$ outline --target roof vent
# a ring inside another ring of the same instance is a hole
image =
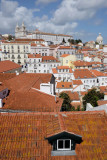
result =
[[[0,85],[2,85],[2,82],[0,82]]]

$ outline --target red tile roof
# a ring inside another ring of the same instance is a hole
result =
[[[57,90],[59,88],[63,89],[64,88],[72,88],[73,86],[72,87],[72,82],[57,82],[57,88],[56,86]]]
[[[42,58],[40,54],[28,54],[28,58]]]
[[[49,61],[53,61],[53,60],[57,62],[59,62],[58,59],[54,58],[56,57],[50,56],[43,56],[42,59],[43,62],[51,60]]]
[[[99,71],[95,70],[90,70],[95,76],[100,77],[105,76],[105,74]]]
[[[107,100],[98,100],[97,102],[99,107],[101,105],[107,104]]]
[[[52,70],[53,74],[57,74],[58,72],[56,68],[52,68]]]
[[[69,66],[58,66],[57,69],[70,69]]]
[[[106,160],[107,156],[107,151],[106,153],[107,145],[107,115],[102,111],[95,111],[85,112],[81,111],[83,112],[71,112],[65,113],[67,112],[59,113],[47,113],[49,112],[43,113],[22,113],[12,114],[10,113],[0,114],[0,158],[3,160],[7,159],[10,160],[16,160],[20,159],[27,160],[25,159],[31,160],[29,159],[46,160],[93,160],[91,159],[100,160]],[[81,144],[77,144],[75,150],[77,155],[73,156],[51,156],[52,147],[50,143],[45,138],[49,135],[54,135],[61,132],[63,129],[68,132],[71,132],[78,135],[81,135],[82,137],[83,142]]]
[[[4,61],[1,61],[0,64],[0,73],[8,71],[15,69],[21,68],[21,66],[20,65],[8,60]]]
[[[80,66],[92,66],[91,62],[87,62],[78,60],[79,61],[75,61],[74,63],[75,67]]]
[[[8,80],[14,77],[16,77],[16,73],[0,73],[0,82],[5,82],[3,81]]]
[[[8,98],[7,99],[6,101],[5,99],[5,104],[3,108],[4,109],[20,110],[27,111],[45,112],[59,112],[61,108],[63,100],[59,98],[56,98],[56,102],[55,100],[55,96],[50,95],[36,90],[31,89],[29,92],[11,92]]]
[[[6,83],[9,89],[10,88],[11,90],[23,92],[26,91],[28,91],[32,88],[40,89],[40,84],[43,83],[47,83],[51,81],[52,75],[53,74],[47,73],[49,74],[37,73],[33,74],[35,73],[25,73],[21,74],[7,81],[6,82]]]
[[[96,77],[92,72],[87,69],[77,69],[74,71],[74,75],[75,79],[79,79],[80,77],[80,79],[89,78],[96,78]]]
[[[45,41],[42,39],[16,39],[14,40],[18,42],[19,41],[23,42],[24,40],[24,42],[29,41],[27,42],[31,41],[29,42],[36,41]]]
[[[6,89],[7,88],[4,84],[0,84],[0,92]]]
[[[61,55],[61,57],[66,57],[71,55],[69,54],[65,54]]]
[[[59,49],[71,49],[71,47],[69,46],[60,46]]]
[[[77,92],[68,91],[64,91],[65,94],[66,92],[69,96],[72,102],[74,100],[75,102],[75,100],[79,101],[80,100],[79,95]]]
[[[73,85],[82,85],[83,84],[81,80],[73,80]]]
[[[100,92],[107,92],[107,86],[100,86],[99,89],[100,87]]]

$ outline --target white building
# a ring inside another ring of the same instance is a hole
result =
[[[88,90],[86,89],[91,89],[93,87],[98,86],[98,83],[96,75],[91,72],[90,70],[86,69],[76,69],[74,72],[75,81],[76,80],[81,80],[84,86],[84,89]]]
[[[96,42],[100,45],[104,44],[103,43],[103,36],[102,38],[101,33],[99,33],[99,35],[96,40]]]
[[[52,69],[52,72],[56,79],[56,82],[61,82],[62,81],[66,82],[70,82],[75,79],[74,78],[73,72],[71,68],[68,67],[70,66],[59,66],[57,67]]]
[[[76,51],[76,49],[69,46],[65,46],[61,45],[57,48],[57,52],[55,54],[57,55],[53,55],[54,57],[59,58],[61,57],[59,56],[63,56],[61,55],[66,54],[75,55]]]
[[[32,32],[30,32],[26,31],[26,27],[25,26],[23,22],[21,27],[18,26],[18,24],[16,25],[15,32],[15,37],[18,38],[23,38],[38,39],[43,39],[48,42],[51,42],[55,44],[59,44],[62,43],[63,39],[65,42],[68,42],[68,39],[73,39],[73,37],[69,35],[59,34],[55,34],[42,32],[38,30],[36,30]]]
[[[41,44],[31,43],[31,54],[40,54],[42,56],[49,56],[49,46],[45,46],[47,45]]]
[[[107,46],[106,44],[103,48],[103,52],[106,53],[107,53]]]
[[[30,73],[52,73],[52,68],[56,68],[56,67],[61,65],[61,63],[55,58],[51,56],[43,56],[43,57],[39,54],[30,54],[28,55],[27,66],[27,72]]]
[[[64,92],[65,91],[78,92],[85,91],[84,86],[81,80],[72,80],[72,82],[57,82],[56,89],[56,93]]]
[[[28,53],[30,53],[30,46],[29,42],[4,42],[1,44],[2,52],[2,60],[9,60],[19,64],[24,65],[26,62]]]
[[[106,86],[107,84],[107,74],[101,72],[97,70],[91,70],[91,71],[97,78],[98,86]]]

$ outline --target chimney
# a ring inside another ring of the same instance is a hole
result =
[[[0,100],[0,108],[4,107],[3,106],[3,103],[1,98]]]

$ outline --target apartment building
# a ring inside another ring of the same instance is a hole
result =
[[[62,81],[66,82],[67,81],[71,82],[74,78],[73,72],[71,68],[68,66],[59,66],[57,67],[52,69],[52,72],[56,79],[56,82],[61,82]]]
[[[15,42],[4,42],[1,44],[2,52],[2,60],[5,61],[3,60],[8,60],[12,61],[21,65],[24,65],[26,62],[28,55],[29,52],[30,54],[30,46],[29,42],[19,42],[13,41]]]
[[[43,56],[43,57],[39,54],[30,54],[28,55],[27,66],[27,73],[52,73],[52,68],[56,68],[56,67],[61,65],[60,61],[59,61],[55,58],[52,56]]]

